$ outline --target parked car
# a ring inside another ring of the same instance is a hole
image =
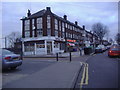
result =
[[[103,45],[98,45],[95,49],[95,53],[101,53],[105,51],[106,49],[107,48]]]
[[[22,64],[22,60],[20,59],[20,55],[15,54],[12,52],[8,50],[4,49],[2,49],[2,55],[1,53],[2,59],[2,67],[3,71],[5,69],[10,69],[8,68],[12,69],[16,69],[16,67],[20,66]]]
[[[102,49],[103,48],[97,47],[95,49],[95,53],[102,53],[103,52]]]
[[[116,56],[120,57],[120,46],[113,46],[115,47],[111,47],[108,52],[108,56],[111,57]]]
[[[105,47],[107,48],[105,49],[109,50],[111,46],[109,45]]]

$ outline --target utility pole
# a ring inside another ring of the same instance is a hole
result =
[[[5,36],[5,48],[7,48],[7,38]]]
[[[3,37],[5,38],[0,38],[0,39],[4,39],[4,44],[6,49],[7,47],[7,37]]]

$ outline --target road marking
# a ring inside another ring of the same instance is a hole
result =
[[[96,54],[93,54],[94,57]]]
[[[88,64],[87,63],[83,63],[84,65],[82,76],[80,83],[80,89],[82,90],[82,86],[84,85],[88,85],[89,76],[88,75]]]
[[[88,85],[88,64],[86,64],[86,81],[85,82],[87,83],[84,83]]]

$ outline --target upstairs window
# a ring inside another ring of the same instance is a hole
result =
[[[34,32],[35,28],[34,23],[34,19],[32,19],[32,35],[34,38]]]
[[[30,20],[25,20],[25,26],[24,24],[25,30],[25,37],[30,37]]]
[[[42,22],[42,17],[38,18],[37,19],[37,36],[42,36],[43,35],[43,31]]]
[[[30,20],[25,20],[25,31],[28,30],[30,30]]]
[[[47,15],[47,28],[51,28],[51,20],[50,15]]]
[[[55,29],[58,30],[58,21],[59,20],[55,19]]]
[[[30,37],[30,31],[25,31],[25,37]]]
[[[37,18],[37,29],[42,29],[42,18]]]
[[[58,21],[59,20],[55,19],[55,36],[58,36]]]
[[[51,36],[51,19],[50,15],[47,15],[47,35],[50,36]]]
[[[64,39],[65,35],[65,29],[64,22],[62,22],[62,36]]]

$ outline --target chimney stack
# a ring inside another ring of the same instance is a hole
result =
[[[83,30],[85,30],[85,25],[83,25]]]
[[[47,12],[48,11],[51,11],[51,8],[50,7],[46,7]]]
[[[75,25],[78,25],[78,23],[79,22],[75,21]]]
[[[27,16],[28,18],[31,14],[29,8],[28,11]]]
[[[63,16],[66,21],[67,19],[67,15],[65,15]]]

